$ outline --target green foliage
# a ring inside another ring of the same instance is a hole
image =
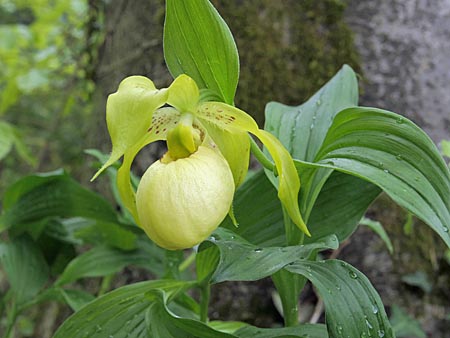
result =
[[[305,238],[293,224],[277,198],[278,182],[287,179],[280,170],[275,173],[270,158],[262,158],[267,168],[252,175],[237,189],[233,209],[240,225],[236,228],[229,219],[185,259],[182,251],[166,251],[153,244],[125,212],[119,213],[102,197],[82,187],[64,172],[30,175],[13,184],[5,194],[0,224],[7,240],[0,244],[0,260],[12,287],[2,300],[8,315],[5,338],[9,336],[17,316],[31,306],[50,299],[67,303],[75,312],[55,333],[54,338],[117,337],[305,337],[395,337],[394,332],[405,335],[404,317],[393,311],[394,330],[389,322],[379,295],[365,276],[347,263],[332,259],[320,262],[317,258],[320,251],[334,249],[356,229],[368,206],[383,190],[402,206],[423,220],[450,246],[449,227],[450,179],[449,169],[431,140],[412,122],[394,113],[374,108],[357,107],[357,83],[355,74],[349,66],[345,66],[304,104],[296,107],[272,102],[267,107],[266,130],[278,137],[294,158],[302,184],[299,205],[313,236]],[[208,2],[190,3],[168,0],[165,40],[166,61],[173,74],[187,72],[198,79],[202,87],[209,90],[203,96],[233,103],[237,72],[233,38],[224,22]],[[257,280],[271,275],[280,297],[285,323],[285,328],[261,329],[238,322],[208,322],[208,306],[211,283]],[[298,324],[298,297],[307,280],[313,284],[325,306],[326,324]],[[128,285],[102,295],[114,275],[129,265],[143,267],[159,279]],[[80,279],[104,277],[98,297],[73,287]],[[49,249],[54,242],[62,247],[83,248],[83,252],[76,256],[66,254],[62,264],[56,258],[63,250],[53,252]],[[112,179],[117,177],[117,169],[111,167],[106,170]],[[191,288],[200,292],[199,302],[190,296]],[[196,261],[196,276],[186,267]],[[302,6],[316,8],[317,2],[305,1]],[[35,74],[34,82],[43,87],[44,80]],[[336,0],[322,3],[342,9]],[[377,223],[373,228],[384,237],[381,225]],[[226,55],[215,56],[217,44]],[[257,158],[265,157],[264,152],[254,151]],[[420,329],[410,333],[421,336]],[[104,156],[91,151],[98,159]],[[189,24],[191,29],[179,29]]]
[[[19,174],[30,170],[30,165],[46,170],[65,164],[82,165],[79,161],[79,147],[85,137],[86,127],[83,122],[89,115],[89,101],[94,85],[89,73],[92,66],[94,49],[90,50],[85,47],[90,44],[101,39],[100,34],[87,36],[88,8],[84,0],[58,0],[51,3],[42,0],[32,1],[15,1],[5,0],[0,3],[0,17],[5,19],[0,21],[0,121],[2,131],[7,124],[13,135],[0,132],[0,157],[2,163],[0,191],[5,188],[5,183],[17,179]],[[11,144],[15,144],[16,155],[3,158],[11,149]]]
[[[426,336],[425,332],[422,329],[418,321],[412,318],[402,309],[395,305],[392,308],[392,314],[390,319],[394,330],[397,337],[404,337],[425,338]]]

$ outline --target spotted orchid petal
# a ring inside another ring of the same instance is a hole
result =
[[[108,97],[106,111],[106,121],[112,144],[112,151],[108,160],[97,172],[92,179],[93,180],[104,170],[115,162],[145,136],[152,120],[152,116],[154,111],[166,103],[168,97],[168,93],[167,89],[158,90],[150,79],[142,76],[132,76],[123,80],[120,84],[117,92],[112,94]]]
[[[197,111],[197,117],[208,122],[213,124],[225,132],[247,131],[258,137],[267,148],[275,163],[279,175],[278,196],[292,220],[302,231],[308,235],[310,234],[301,216],[298,205],[298,195],[300,187],[300,181],[293,161],[291,156],[278,139],[266,131],[259,129],[253,118],[243,111],[227,104],[218,102],[206,102],[199,105]]]
[[[136,199],[134,190],[131,184],[130,175],[131,165],[138,152],[145,146],[153,142],[166,139],[168,131],[175,128],[180,118],[180,113],[176,110],[172,108],[162,108],[153,113],[152,122],[145,135],[132,147],[125,152],[123,162],[118,171],[117,178],[118,190],[124,206],[129,210],[137,224],[140,224],[136,207]]]

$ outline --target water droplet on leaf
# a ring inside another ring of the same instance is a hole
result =
[[[355,279],[359,278],[358,277],[357,274],[353,271],[349,271],[349,274],[350,278]]]

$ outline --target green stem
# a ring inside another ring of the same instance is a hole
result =
[[[205,283],[201,285],[200,286],[201,291],[200,308],[200,319],[201,321],[206,323],[208,320],[208,310],[210,298],[210,291],[211,293],[210,285],[209,283]]]
[[[299,310],[298,305],[298,299],[301,291],[306,281],[304,277],[292,273],[285,270],[281,270],[272,276],[275,285],[279,293],[282,304],[285,326],[290,327],[298,325]],[[304,233],[298,229],[298,228],[292,221],[286,209],[283,206],[283,215],[286,239],[286,244],[289,246],[299,245],[303,244],[304,238]]]
[[[116,275],[114,274],[110,274],[112,275],[108,275],[103,278],[98,293],[97,297],[99,297],[106,293],[109,289],[111,285],[113,278]]]
[[[196,256],[196,252],[194,251],[182,262],[181,262],[178,268],[179,272],[183,272],[184,271],[194,262],[195,262]]]
[[[7,319],[6,330],[3,336],[3,338],[8,338],[11,336],[12,330],[15,324],[18,314],[15,302],[13,300],[12,307],[8,313]]]
[[[250,135],[249,137],[250,139],[251,151],[258,161],[267,169],[272,171],[273,173],[276,170],[275,165],[263,152],[259,147],[255,141]]]

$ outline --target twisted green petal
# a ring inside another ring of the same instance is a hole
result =
[[[137,213],[135,193],[131,183],[130,176],[131,166],[132,162],[139,151],[146,145],[155,141],[166,139],[168,131],[175,128],[180,118],[180,113],[174,109],[170,108],[161,108],[153,114],[152,122],[150,127],[144,136],[131,148],[126,151],[124,157],[123,162],[118,171],[117,178],[118,188],[120,196],[124,205],[130,212],[138,225],[140,224]]]
[[[301,216],[298,205],[298,194],[300,187],[300,181],[291,156],[278,139],[266,131],[259,129],[256,123],[251,116],[239,109],[224,103],[214,102],[206,102],[199,105],[197,111],[197,117],[215,125],[220,128],[225,132],[247,131],[253,134],[261,140],[268,150],[274,161],[279,175],[278,196],[292,220],[303,232],[310,236],[310,234]],[[240,161],[247,161],[247,158]]]
[[[309,236],[311,236],[309,231],[301,216],[298,205],[298,194],[300,187],[300,181],[292,157],[277,138],[265,130],[258,130],[255,134],[262,142],[269,152],[275,163],[278,173],[279,180],[278,189],[278,197],[285,207],[291,219],[303,232]]]
[[[106,112],[106,120],[112,144],[112,151],[108,160],[94,176],[92,181],[104,170],[120,158],[126,151],[134,146],[141,138],[145,136],[152,120],[152,116],[154,111],[166,103],[168,96],[167,89],[157,90],[151,80],[142,76],[132,76],[123,80],[120,84],[117,92],[108,97]]]

